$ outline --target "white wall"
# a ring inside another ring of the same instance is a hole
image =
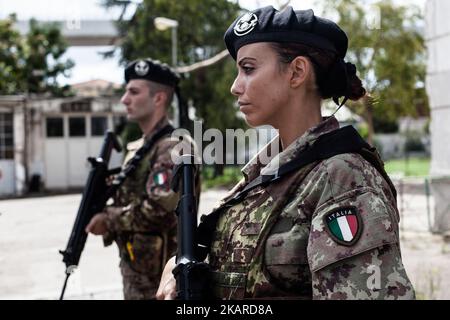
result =
[[[450,133],[450,61],[449,57],[450,47],[450,25],[449,21],[450,1],[434,0],[428,0],[426,6],[426,35],[428,51],[427,78],[427,90],[429,97],[431,112],[431,123],[430,128],[432,139],[432,153],[431,174],[436,176],[443,175],[450,175],[450,145],[449,141]]]
[[[432,140],[432,151],[431,174],[433,178],[431,182],[431,188],[435,201],[433,231],[441,233],[450,231],[450,199],[448,195],[450,194],[450,145],[449,141],[450,133],[450,61],[449,57],[450,47],[450,22],[449,24],[450,1],[436,0],[428,0],[426,6],[426,35],[428,51],[427,80],[427,91],[429,96],[431,111],[431,123],[430,128]]]
[[[15,184],[15,169],[14,160],[10,160],[0,159],[0,196],[14,194]]]

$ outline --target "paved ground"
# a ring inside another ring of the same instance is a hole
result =
[[[65,249],[81,197],[79,194],[47,197],[7,200],[0,200],[0,299],[58,299],[65,277],[65,269],[59,250]],[[120,272],[118,266],[119,261],[117,249],[115,245],[105,248],[100,237],[89,236],[86,246],[80,261],[80,266],[70,278],[65,295],[67,299],[122,299],[122,286]],[[202,194],[200,212],[208,212],[223,195],[224,191],[210,191]]]
[[[58,250],[64,249],[80,199],[80,195],[63,195],[50,197],[7,200],[0,201],[0,299],[58,299],[64,279],[64,267]],[[402,249],[404,264],[420,298],[433,299],[450,299],[450,244],[444,242],[442,236],[432,235],[428,230],[427,200],[425,196],[419,193],[402,194]],[[100,238],[90,236],[78,268],[69,281],[66,295],[66,299],[122,299],[122,287],[118,264],[118,252],[115,246],[104,248]],[[214,190],[202,193],[200,212],[205,213],[224,195],[224,191]],[[431,197],[429,205],[432,209],[433,202]]]

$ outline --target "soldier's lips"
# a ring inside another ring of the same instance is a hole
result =
[[[251,104],[247,103],[239,103],[239,108],[242,113],[250,112],[251,108]]]

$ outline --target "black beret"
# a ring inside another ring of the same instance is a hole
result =
[[[125,70],[125,82],[127,83],[133,79],[140,79],[157,82],[172,87],[176,87],[180,79],[179,75],[172,69],[166,64],[161,63],[160,61],[149,59],[136,60],[128,64]]]
[[[247,44],[259,42],[287,42],[300,43],[313,47],[328,50],[336,53],[338,57],[343,59],[346,55],[348,44],[348,39],[344,31],[336,24],[329,20],[315,16],[313,10],[299,10],[295,11],[290,6],[281,11],[277,10],[271,6],[267,6],[244,14],[237,18],[231,25],[226,32],[224,38],[226,46],[232,57],[236,60],[238,49]]]

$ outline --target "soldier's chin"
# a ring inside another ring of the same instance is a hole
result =
[[[127,114],[127,120],[131,122],[136,122],[136,119],[133,115]]]
[[[252,114],[248,114],[250,115],[245,115],[245,122],[251,127],[257,127],[262,125],[265,123],[261,123],[261,120],[256,117]]]

